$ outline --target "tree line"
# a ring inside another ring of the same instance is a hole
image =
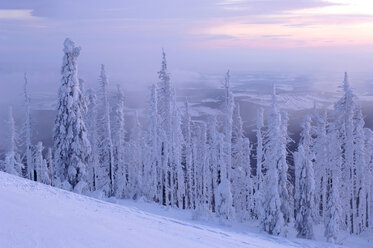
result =
[[[223,120],[211,114],[206,121],[192,120],[187,98],[182,109],[177,106],[175,93],[167,67],[166,54],[162,53],[161,69],[158,73],[159,81],[151,87],[145,121],[140,122],[136,111],[130,130],[125,115],[125,96],[119,87],[111,100],[108,91],[109,82],[104,65],[100,66],[99,89],[84,89],[84,82],[78,78],[78,58],[81,50],[69,38],[64,43],[60,87],[58,93],[57,113],[53,131],[54,146],[45,150],[41,141],[34,146],[31,141],[32,130],[30,104],[26,74],[24,91],[25,107],[25,122],[22,132],[22,145],[17,146],[17,134],[11,108],[9,112],[9,147],[1,164],[3,170],[29,179],[83,194],[94,192],[105,197],[137,199],[141,197],[160,204],[181,209],[192,209],[194,219],[218,217],[222,224],[228,224],[233,221],[245,222],[257,220],[262,230],[270,234],[286,236],[289,226],[294,225],[300,238],[314,239],[313,225],[323,223],[325,227],[325,237],[330,242],[337,242],[339,230],[345,230],[352,234],[358,234],[373,226],[373,131],[365,127],[362,110],[349,84],[347,72],[344,77],[343,86],[344,94],[331,111],[314,109],[312,113],[304,117],[301,135],[297,150],[293,155],[295,164],[290,164],[287,159],[289,154],[288,117],[287,113],[279,109],[275,87],[272,93],[272,103],[267,110],[259,108],[257,113],[255,145],[244,135],[239,104],[235,101],[228,70],[225,79],[224,87]]]

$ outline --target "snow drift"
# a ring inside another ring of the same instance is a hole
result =
[[[119,247],[140,248],[149,247],[191,247],[195,248],[204,247],[232,247],[236,248],[243,247],[263,248],[300,247],[336,247],[330,244],[297,239],[292,241],[282,238],[262,234],[235,232],[226,227],[213,227],[186,220],[180,220],[142,211],[133,206],[122,206],[98,200],[41,184],[0,172],[0,247],[92,247],[108,247],[112,248]],[[161,207],[153,206],[161,211]]]

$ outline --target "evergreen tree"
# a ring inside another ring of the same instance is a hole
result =
[[[343,84],[344,96],[335,104],[333,113],[334,117],[335,126],[338,130],[342,154],[341,173],[342,177],[341,184],[341,198],[343,201],[342,205],[344,222],[347,229],[351,233],[359,234],[364,229],[362,225],[362,214],[360,202],[359,193],[364,194],[364,187],[361,183],[361,168],[366,168],[364,156],[360,155],[363,153],[363,131],[364,121],[361,114],[359,114],[359,106],[356,102],[356,97],[353,93],[349,83],[347,73],[345,73]]]
[[[185,180],[186,184],[185,189],[185,202],[186,208],[191,208],[194,202],[194,198],[191,191],[192,187],[192,151],[191,128],[191,117],[189,111],[189,104],[187,98],[185,101],[185,110],[182,121],[182,128],[183,140],[181,154],[181,161],[183,168],[185,172]]]
[[[31,129],[32,131],[31,123],[30,102],[30,97],[28,91],[28,87],[27,89],[28,83],[27,75],[25,72],[24,77],[24,81],[25,81],[24,85],[24,89],[25,119],[24,128],[25,136],[26,156],[26,178],[29,178],[30,180],[34,180],[34,170],[32,162],[32,154],[31,133]]]
[[[46,162],[47,164],[48,176],[50,180],[50,185],[54,186],[54,168],[53,157],[53,153],[52,148],[48,148]]]
[[[125,152],[126,146],[125,138],[126,134],[125,126],[124,109],[125,105],[124,96],[122,91],[119,85],[117,87],[116,101],[115,105],[113,109],[112,138],[113,142],[114,170],[114,178],[115,186],[114,184],[115,189],[114,190],[117,197],[122,197],[126,183],[125,177],[127,170],[125,160],[126,162],[126,156]]]
[[[246,149],[249,149],[249,145],[245,142],[248,140],[244,138],[241,116],[240,115],[240,106],[237,102],[233,112],[232,135],[232,178],[232,187],[233,203],[235,210],[237,220],[242,221],[249,217],[247,206],[251,194],[250,161],[250,152]]]
[[[161,187],[162,183],[162,179],[160,158],[161,154],[158,124],[158,119],[159,119],[157,107],[158,106],[157,101],[158,100],[156,86],[153,84],[151,88],[151,93],[148,108],[148,120],[149,122],[146,139],[147,151],[145,154],[146,156],[144,159],[144,172],[145,182],[144,186],[146,187],[145,194],[148,199],[156,202],[160,202],[162,197],[161,198],[162,189]]]
[[[44,148],[42,144],[42,142],[38,142],[35,148],[34,159],[34,163],[37,176],[37,181],[45,184],[50,185],[51,184],[51,180],[49,176],[49,170],[48,172],[47,162],[43,157],[43,152]]]
[[[220,177],[216,202],[217,212],[222,221],[225,222],[235,217],[235,214],[233,205],[231,180],[232,180],[232,140],[232,120],[234,104],[234,99],[230,83],[230,72],[228,71],[225,78],[224,91],[224,123],[223,127],[224,135],[224,142],[219,149],[219,166],[219,170]],[[220,150],[221,147],[224,150]]]
[[[328,133],[329,142],[328,145],[328,166],[327,170],[326,205],[324,220],[325,228],[324,234],[328,242],[336,243],[340,227],[342,221],[341,217],[341,207],[342,207],[340,199],[340,184],[341,172],[340,167],[342,163],[342,153],[338,129],[334,122],[329,124]]]
[[[264,134],[263,133],[264,123],[264,119],[263,115],[264,111],[263,108],[259,108],[257,112],[256,129],[257,146],[256,147],[256,168],[255,189],[255,198],[254,196],[255,204],[254,214],[258,219],[260,212],[261,204],[264,191],[263,190],[263,180],[264,182],[263,173],[263,162],[264,158],[263,143]]]
[[[98,151],[97,144],[98,146],[97,127],[98,123],[97,122],[97,99],[96,94],[93,89],[88,89],[86,92],[87,112],[85,118],[85,122],[87,126],[88,136],[91,146],[91,151],[92,149],[91,155],[89,159],[88,166],[88,180],[89,187],[91,191],[95,191],[97,186],[97,178],[98,156]]]
[[[328,122],[327,117],[327,113],[328,112],[324,111],[320,114],[317,113],[316,109],[315,109],[312,117],[314,124],[311,131],[312,137],[312,144],[311,149],[315,157],[314,157],[315,187],[315,200],[314,219],[317,223],[321,222],[325,215],[326,205],[326,195],[327,179],[328,157],[328,145],[329,141],[327,133],[327,128]]]
[[[98,165],[96,168],[96,189],[101,191],[107,196],[114,196],[114,166],[113,147],[111,131],[111,126],[108,96],[108,80],[106,74],[104,65],[101,65],[101,71],[99,81],[100,85],[99,94],[99,98],[97,117],[97,141]]]
[[[297,151],[294,156],[295,162],[295,209],[296,211],[295,226],[297,230],[297,237],[309,239],[314,239],[313,224],[312,212],[314,208],[314,195],[315,187],[313,163],[314,157],[311,148],[312,141],[311,132],[311,116],[306,116],[302,125],[303,129],[301,136],[301,140]]]
[[[208,155],[208,161],[210,170],[211,178],[210,186],[211,190],[210,193],[211,193],[209,202],[210,202],[210,212],[216,212],[216,202],[218,191],[218,186],[220,178],[220,172],[218,167],[220,162],[219,155],[219,146],[220,148],[218,136],[219,136],[217,129],[217,123],[216,116],[209,116],[208,121],[207,137]]]
[[[227,224],[234,219],[235,214],[234,212],[232,195],[231,194],[231,184],[228,178],[227,168],[226,161],[226,157],[225,140],[223,135],[219,133],[218,138],[218,165],[217,163],[218,169],[218,181],[217,190],[215,198],[216,205],[215,206],[216,214],[219,218],[220,222],[223,224]]]
[[[143,177],[142,154],[141,144],[142,132],[141,127],[139,122],[137,113],[136,111],[134,118],[134,122],[132,130],[130,136],[130,149],[129,147],[130,153],[130,160],[128,170],[128,180],[129,178],[128,187],[126,190],[129,193],[125,194],[132,199],[136,199],[140,197],[142,193],[142,175]]]
[[[18,139],[16,130],[15,123],[13,116],[13,109],[11,106],[9,109],[9,116],[8,123],[9,127],[8,134],[8,150],[5,156],[5,160],[4,162],[5,168],[5,172],[15,175],[22,176],[22,170],[23,166],[21,162],[20,161],[20,157],[17,151],[17,139]]]
[[[261,204],[260,221],[263,230],[270,234],[276,235],[285,234],[285,224],[284,215],[281,209],[281,203],[279,184],[279,175],[281,163],[284,153],[282,150],[283,146],[283,137],[281,131],[281,116],[277,106],[276,94],[274,89],[272,96],[272,105],[268,116],[267,125],[267,129],[265,137],[264,156],[264,162],[263,166],[266,171],[264,182],[265,188],[263,188],[263,195]]]
[[[54,127],[54,137],[56,176],[58,181],[58,185],[65,189],[69,190],[73,189],[78,192],[84,191],[86,187],[87,168],[91,149],[87,135],[87,131],[83,117],[86,108],[83,96],[80,91],[77,73],[77,59],[80,53],[80,47],[75,47],[75,43],[69,39],[65,39],[63,53],[64,51],[63,63],[61,73],[62,75],[61,84],[58,95],[58,100],[57,115]]]

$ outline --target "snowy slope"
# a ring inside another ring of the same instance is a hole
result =
[[[185,247],[197,248],[202,247],[232,247],[236,248],[245,247],[255,248],[310,247],[335,247],[329,244],[296,239],[290,241],[284,238],[279,238],[263,234],[235,232],[227,228],[206,226],[192,221],[175,219],[140,210],[133,204],[122,206],[94,199],[29,181],[0,172],[0,247],[85,247],[127,247],[131,248],[144,247],[176,247],[180,248]],[[163,208],[153,206],[161,210]]]

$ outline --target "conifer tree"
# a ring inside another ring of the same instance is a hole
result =
[[[254,215],[258,218],[261,210],[260,209],[261,204],[264,191],[263,190],[263,183],[264,179],[263,174],[263,163],[264,157],[263,144],[264,132],[263,134],[264,123],[264,119],[263,115],[264,111],[263,108],[259,108],[257,112],[256,127],[256,136],[257,140],[256,151],[256,168],[255,189],[255,193],[254,197],[255,203]]]
[[[124,189],[126,183],[125,178],[127,169],[126,166],[126,158],[125,149],[127,148],[125,140],[126,133],[125,126],[124,109],[125,105],[124,96],[122,91],[119,85],[117,87],[117,93],[115,98],[116,102],[113,111],[113,121],[112,125],[113,127],[112,132],[113,148],[114,176],[114,180],[115,184],[114,185],[115,189],[114,190],[117,197],[122,197]]]
[[[193,200],[194,202],[193,196],[191,191],[192,187],[192,151],[191,128],[191,118],[189,110],[189,104],[187,99],[186,99],[184,104],[185,106],[185,110],[182,121],[182,128],[183,140],[181,154],[181,161],[183,168],[185,172],[185,183],[186,181],[185,190],[185,202],[186,208],[191,208],[192,204]]]
[[[263,230],[270,234],[276,235],[285,234],[285,224],[284,215],[281,209],[281,203],[279,184],[279,174],[281,160],[283,157],[282,145],[281,122],[281,116],[277,106],[277,102],[275,90],[274,89],[272,96],[272,104],[269,113],[267,123],[267,130],[265,138],[264,157],[264,169],[266,170],[266,174],[264,178],[264,182],[265,188],[261,189],[264,191],[261,204],[260,220],[261,224]]]
[[[31,133],[31,129],[32,131],[31,123],[30,102],[30,97],[28,91],[28,82],[27,75],[25,72],[24,77],[24,82],[25,80],[24,87],[24,94],[25,100],[24,98],[25,110],[25,121],[24,128],[25,136],[26,156],[26,178],[29,178],[30,180],[34,180],[33,175],[34,177],[34,170],[32,162],[32,154]]]
[[[42,142],[38,142],[35,148],[34,159],[35,168],[37,176],[37,181],[45,184],[50,185],[51,184],[51,180],[49,176],[49,173],[47,165],[47,161],[43,158],[43,152],[44,148],[42,144]]]
[[[13,109],[11,106],[9,109],[8,126],[9,124],[8,137],[8,150],[6,154],[5,155],[5,162],[4,160],[5,168],[5,172],[15,175],[20,176],[22,176],[22,170],[23,166],[20,160],[20,157],[17,151],[17,146],[18,140],[13,113]]]
[[[297,237],[309,239],[314,239],[312,210],[314,209],[314,193],[315,189],[314,174],[313,164],[314,156],[311,149],[312,140],[311,133],[311,116],[306,116],[302,125],[303,129],[301,136],[301,140],[297,151],[294,156],[295,162],[295,212],[296,210],[295,226],[297,230]]]
[[[63,63],[61,73],[62,75],[61,84],[58,95],[58,101],[57,114],[54,127],[54,138],[56,177],[59,186],[69,190],[73,189],[78,192],[86,191],[87,169],[91,149],[84,120],[84,116],[86,105],[80,90],[77,73],[77,59],[80,53],[80,47],[76,47],[74,42],[69,39],[65,39],[63,53],[64,51]]]
[[[218,186],[218,191],[216,201],[217,212],[222,221],[225,222],[230,220],[235,217],[235,213],[233,205],[232,190],[231,182],[232,176],[232,123],[234,103],[234,99],[230,83],[230,72],[228,71],[225,78],[224,89],[224,123],[223,127],[224,135],[224,141],[219,148],[219,159],[218,166],[219,170],[220,178]],[[222,142],[220,139],[218,143]]]
[[[101,191],[107,196],[113,196],[115,192],[114,191],[114,166],[113,147],[111,131],[111,126],[108,95],[108,80],[106,75],[105,66],[101,64],[101,69],[99,81],[100,85],[99,94],[99,99],[97,116],[98,120],[97,135],[98,144],[97,145],[98,161],[98,165],[96,168],[96,184],[97,182],[96,189]]]
[[[331,122],[329,125],[328,132],[329,143],[328,144],[328,166],[327,171],[326,202],[326,206],[324,220],[325,229],[324,234],[328,242],[336,243],[340,227],[342,221],[342,207],[340,199],[340,184],[341,172],[340,167],[342,163],[342,152],[340,143],[339,132],[335,122]]]
[[[97,186],[97,178],[98,156],[98,151],[97,144],[98,146],[97,127],[98,124],[97,119],[97,99],[96,94],[93,89],[89,88],[86,92],[87,112],[85,117],[85,121],[87,126],[88,136],[91,146],[91,151],[92,149],[91,155],[88,162],[88,178],[87,180],[91,191],[95,191]]]

